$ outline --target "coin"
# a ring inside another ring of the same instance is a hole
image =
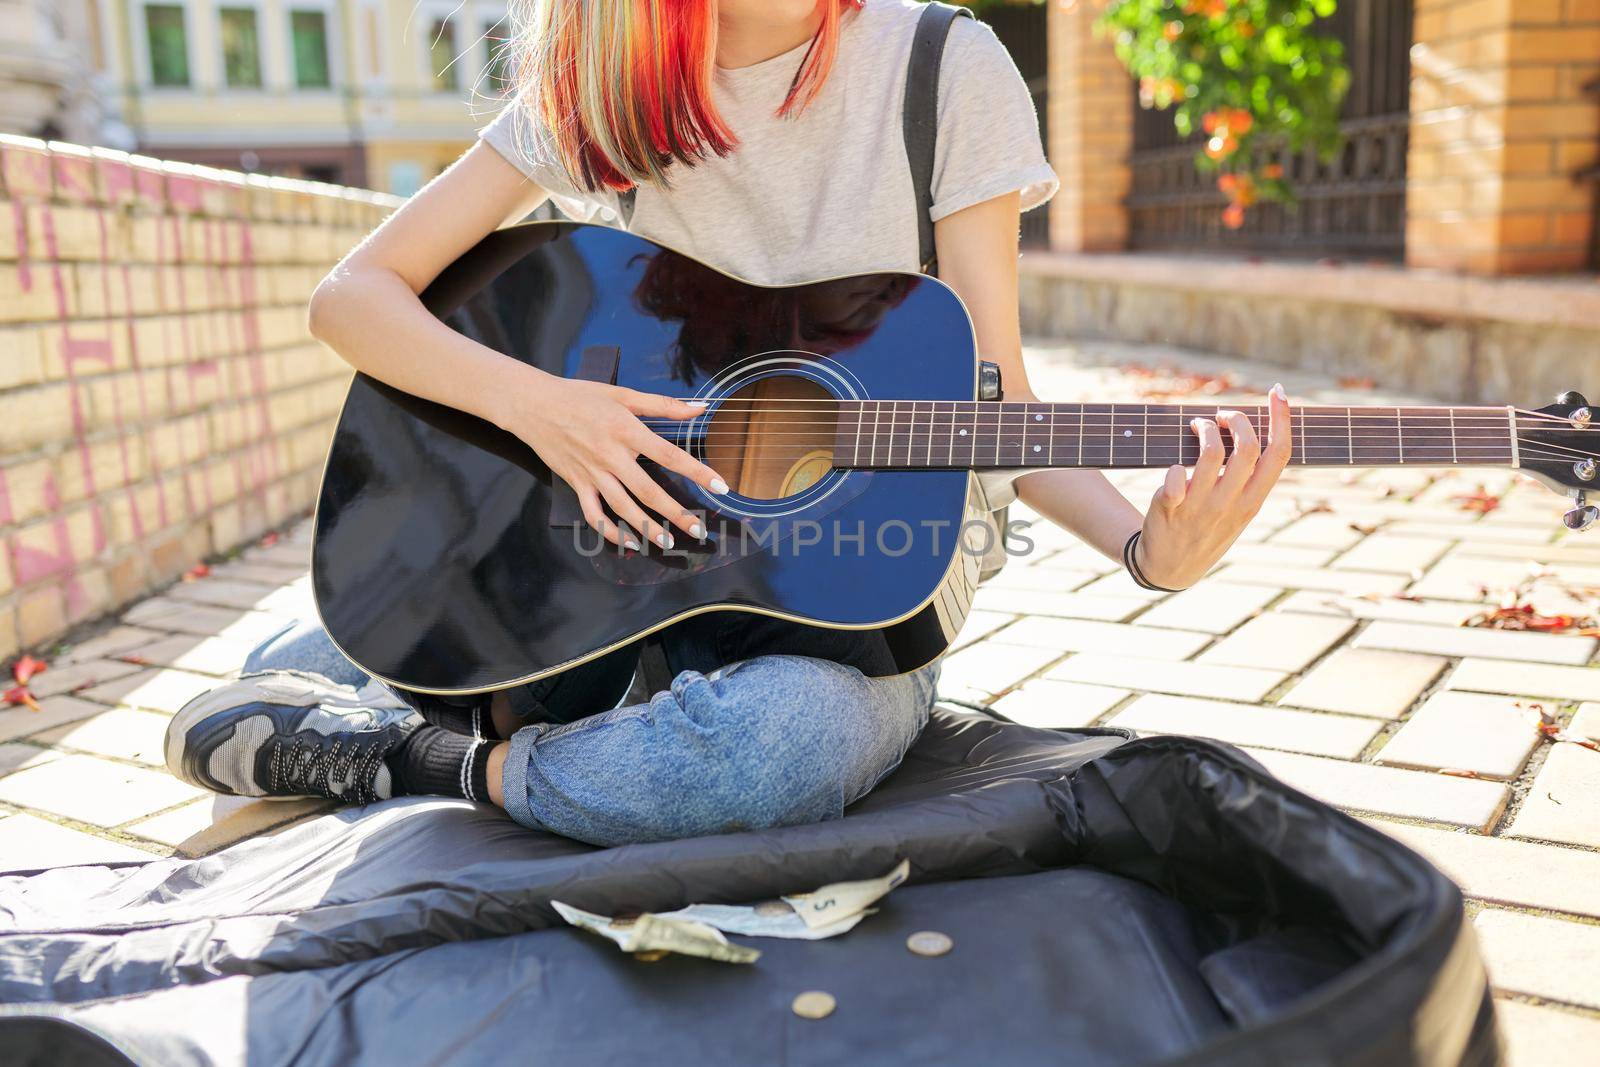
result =
[[[793,914],[793,910],[790,905],[780,900],[762,902],[754,907],[754,913],[761,917],[780,917]]]
[[[835,1010],[837,1002],[831,994],[821,991],[806,991],[795,997],[792,1003],[793,1013],[803,1018],[815,1020],[827,1017]]]
[[[935,931],[918,931],[907,938],[907,948],[916,955],[927,957],[939,957],[953,950],[953,941],[948,935]]]

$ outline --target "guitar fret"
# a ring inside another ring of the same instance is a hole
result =
[[[1216,419],[1216,408],[1193,405],[1143,404],[1062,404],[884,400],[841,402],[834,424],[835,454],[855,467],[957,469],[1085,468],[1094,469],[1159,468],[1177,464],[1191,466],[1198,460],[1199,442],[1188,424],[1194,418]],[[1493,408],[1343,406],[1296,409],[1293,462],[1309,465],[1374,466],[1517,465],[1516,412]],[[1270,441],[1271,411],[1266,405],[1240,408],[1264,447]],[[1233,450],[1232,434],[1224,429],[1224,448]]]

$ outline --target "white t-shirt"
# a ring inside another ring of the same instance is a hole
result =
[[[752,282],[784,284],[879,270],[918,270],[918,231],[914,193],[902,133],[903,98],[910,47],[922,5],[911,0],[870,0],[842,23],[836,61],[818,97],[794,119],[775,116],[807,49],[804,45],[752,66],[716,71],[712,98],[739,143],[728,156],[668,168],[669,189],[646,184],[638,189],[630,230]],[[986,24],[960,17],[951,28],[941,66],[932,219],[1019,189],[1024,211],[1049,199],[1059,184],[1043,153],[1030,95],[1011,57]],[[526,107],[513,102],[480,135],[549,194],[557,207],[570,218],[619,224],[616,193],[578,189],[562,168],[547,133]]]

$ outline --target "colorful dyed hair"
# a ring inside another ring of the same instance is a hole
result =
[[[675,162],[690,167],[712,155],[726,156],[738,141],[717,112],[712,99],[717,19],[717,0],[514,0],[513,13],[518,39],[515,81],[552,137],[558,156],[575,183],[590,190],[625,190],[645,181],[667,186],[667,168]],[[834,62],[843,13],[859,8],[864,0],[817,0],[823,18],[777,115],[795,116],[816,98]]]

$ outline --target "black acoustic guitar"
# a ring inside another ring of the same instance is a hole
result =
[[[982,552],[990,539],[973,470],[1029,468],[1156,468],[1197,460],[1190,419],[1215,414],[1214,405],[1005,403],[979,363],[969,315],[952,290],[933,278],[907,273],[867,274],[779,288],[744,282],[624,231],[582,224],[536,222],[495,232],[446,270],[423,295],[424,305],[458,332],[545,371],[710,402],[703,417],[651,427],[716,468],[733,490],[719,497],[658,468],[651,471],[684,506],[706,515],[707,542],[627,553],[605,544],[583,523],[575,497],[520,440],[481,420],[355,375],[332,444],[318,500],[312,570],[318,611],[336,645],[369,674],[410,689],[445,694],[489,691],[553,674],[698,612],[739,611],[872,634],[895,671],[914,670],[945,651],[967,613]],[[1582,396],[1570,392],[1541,410],[1477,406],[1297,408],[1293,463],[1320,466],[1517,467],[1579,498],[1565,522],[1580,530],[1600,517],[1582,494],[1596,483],[1600,433]],[[1264,438],[1264,409],[1245,407]]]

